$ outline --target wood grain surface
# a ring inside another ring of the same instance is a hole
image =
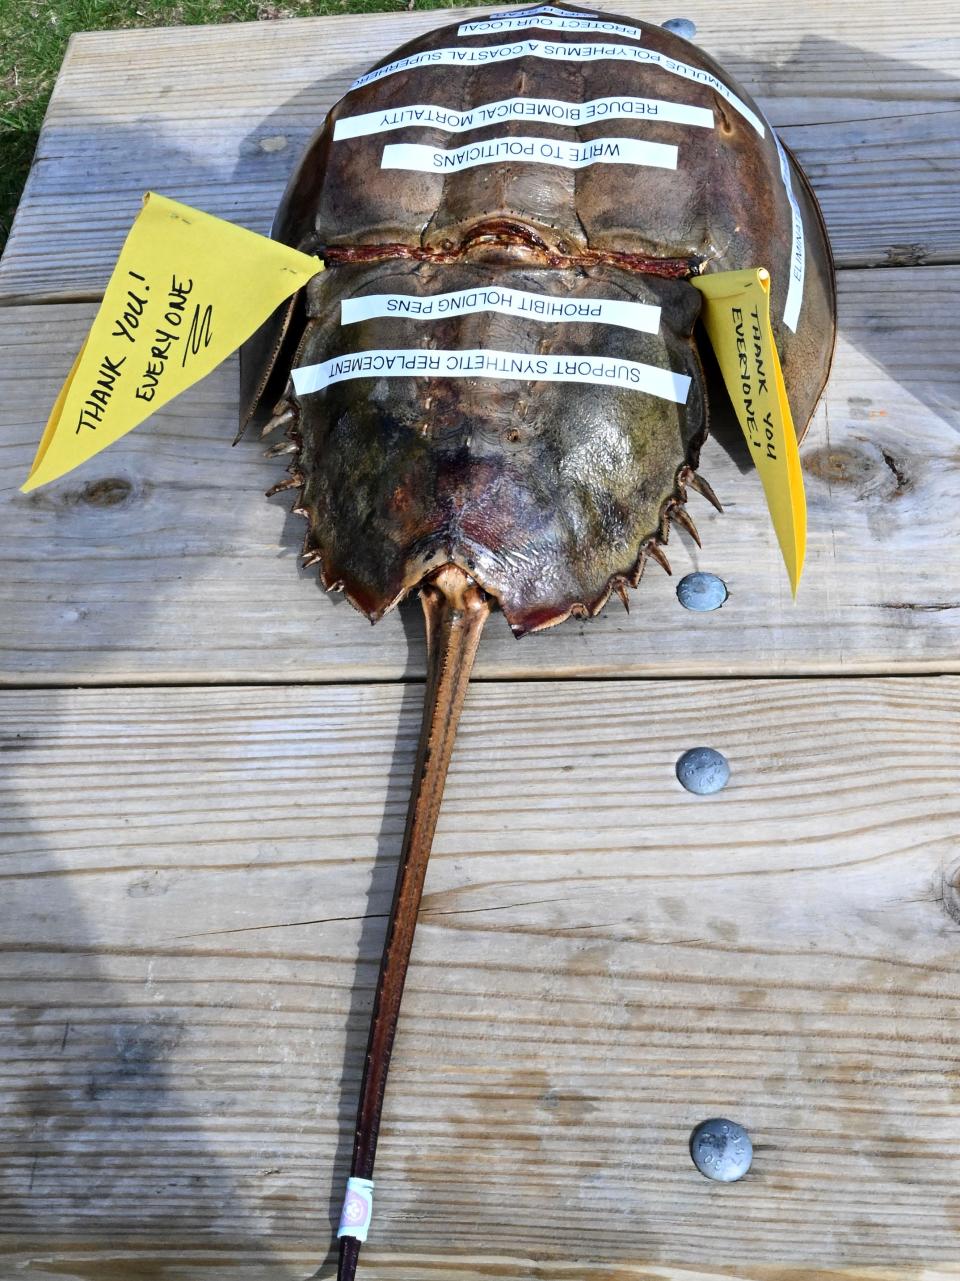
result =
[[[958,1275],[960,1081],[954,1031],[960,1014],[957,767],[960,682],[951,678],[841,680],[485,683],[470,691],[428,878],[388,1098],[378,1164],[376,1241],[365,1256],[365,1279],[479,1278],[942,1277]],[[3,874],[2,1276],[120,1279],[329,1277],[330,1210],[340,1197],[370,998],[400,838],[418,714],[419,690],[376,686],[8,692],[0,703],[6,752]],[[685,1145],[692,1125],[715,1114],[738,1118],[752,1133],[756,1163],[740,1185],[713,1185],[694,1170]],[[723,749],[733,766],[730,786],[712,799],[687,795],[673,776],[677,754],[697,742]]]
[[[153,189],[257,230],[268,232],[280,194],[306,140],[355,77],[409,38],[477,10],[443,10],[225,26],[85,34],[73,37],[41,135],[36,159],[0,270],[0,301],[99,297],[145,189]],[[698,26],[697,41],[754,95],[806,168],[822,203],[837,260],[843,266],[957,262],[960,244],[955,175],[960,155],[960,43],[949,35],[956,25],[955,0],[925,0],[906,9],[895,0],[843,7],[821,0],[783,6],[748,0],[734,6],[694,0],[682,9]],[[673,14],[637,0],[621,0],[606,8],[658,22]]]
[[[840,284],[840,344],[826,397],[802,450],[809,507],[809,551],[799,599],[794,605],[760,488],[737,430],[707,444],[702,469],[727,507],[722,517],[694,494],[690,509],[702,530],[703,552],[680,530],[670,542],[673,580],[652,565],[644,576],[629,617],[615,598],[600,617],[516,641],[499,617],[487,627],[476,670],[480,676],[865,672],[873,670],[956,671],[960,665],[960,375],[955,350],[960,324],[960,268],[842,272]],[[340,597],[323,594],[312,572],[297,569],[304,522],[289,515],[290,497],[264,500],[263,491],[283,473],[283,460],[266,461],[258,441],[230,448],[236,422],[237,372],[232,361],[74,474],[27,496],[19,493],[50,405],[93,316],[92,304],[0,308],[0,506],[1,679],[8,683],[118,683],[152,681],[273,681],[393,678],[423,675],[420,609],[414,604],[372,627]],[[678,577],[696,568],[719,573],[731,595],[721,611],[699,616],[681,608],[674,593]]]
[[[802,161],[823,204],[839,263],[840,341],[828,391],[802,451],[811,524],[807,571],[794,606],[758,485],[735,430],[710,440],[702,467],[727,507],[723,517],[692,496],[705,550],[673,536],[674,579],[649,569],[628,618],[617,601],[600,618],[515,642],[500,619],[487,626],[444,801],[408,983],[378,1160],[376,1223],[361,1264],[366,1281],[960,1281],[960,853],[956,780],[960,730],[960,268],[957,8],[948,0],[850,6],[690,0],[678,12],[624,0],[611,7],[658,23],[681,12],[698,23],[698,40],[754,94]],[[26,497],[18,492],[55,394],[79,346],[143,190],[149,186],[264,232],[301,145],[352,78],[401,42],[466,10],[75,36],[59,79],[0,276],[0,386],[0,935],[0,1281],[332,1281],[330,1243],[346,1170],[369,1010],[403,825],[422,690],[422,633],[416,605],[371,627],[297,567],[302,523],[261,493],[283,473],[252,440],[232,450],[237,394],[233,360],[76,474]],[[719,1113],[748,1126],[757,1157],[742,1184],[711,1184],[693,1169],[686,1143],[693,1124]],[[733,780],[718,797],[693,798],[675,781],[676,756],[705,743],[729,756]],[[721,574],[731,597],[714,615],[688,614],[675,600],[676,579],[694,568]]]

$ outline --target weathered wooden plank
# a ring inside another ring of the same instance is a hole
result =
[[[418,606],[371,628],[344,600],[320,593],[314,574],[297,573],[302,521],[287,514],[289,499],[263,500],[263,490],[282,474],[282,461],[267,462],[253,440],[230,450],[236,415],[236,366],[230,362],[142,427],[64,480],[25,497],[19,493],[50,405],[93,314],[91,305],[0,309],[0,473],[2,679],[9,683],[370,679],[423,673]],[[490,623],[481,648],[478,673],[486,676],[770,673],[957,670],[960,641],[960,461],[956,449],[960,387],[954,340],[960,328],[960,269],[845,272],[841,282],[841,341],[827,396],[804,447],[810,515],[810,550],[799,602],[793,605],[756,476],[742,473],[743,447],[730,437],[731,457],[717,440],[705,450],[703,469],[728,507],[722,518],[693,495],[705,551],[676,536],[669,549],[676,577],[696,567],[720,573],[732,593],[723,610],[694,616],[678,606],[672,580],[648,569],[628,618],[616,600],[592,623],[572,622],[517,644],[500,618]]]
[[[38,1240],[33,1249],[27,1248],[7,1257],[12,1277],[25,1276],[31,1281],[217,1281],[225,1274],[233,1281],[325,1281],[334,1281],[336,1269],[332,1263],[316,1268],[316,1253],[284,1248],[281,1261],[245,1243],[243,1259],[218,1258],[213,1248],[179,1252],[179,1258],[156,1269],[156,1256],[148,1242],[137,1248],[97,1249],[93,1259],[78,1245],[65,1253],[62,1247],[51,1257],[48,1240]],[[960,1274],[960,1265],[947,1264],[912,1266],[831,1268],[781,1265],[713,1265],[705,1263],[682,1266],[621,1263],[601,1264],[589,1262],[590,1281],[954,1281]],[[364,1248],[364,1281],[494,1281],[520,1281],[520,1277],[535,1277],[537,1281],[583,1281],[584,1263],[521,1260],[519,1267],[514,1258],[489,1252],[473,1255],[452,1247],[445,1256],[405,1254],[393,1257],[369,1245]]]
[[[960,1108],[957,821],[958,679],[484,684],[471,690],[428,878],[381,1139],[376,1223],[363,1276],[376,1278],[608,1278],[931,1278],[957,1275]],[[322,1260],[345,1166],[371,993],[403,821],[420,692],[415,686],[286,687],[275,690],[8,691],[0,699],[8,767],[4,773],[1,1126],[4,1276],[274,1281],[307,1275]],[[691,1126],[709,1114],[734,1115],[752,1131],[756,1163],[741,1185],[713,1185],[695,1173],[685,1147]],[[704,741],[723,749],[733,765],[730,787],[711,799],[683,793],[672,772],[681,750]]]
[[[243,1259],[218,1258],[213,1248],[179,1252],[178,1258],[156,1269],[156,1257],[148,1241],[139,1248],[99,1248],[92,1258],[78,1245],[66,1252],[61,1247],[51,1256],[48,1240],[38,1240],[33,1248],[27,1248],[7,1257],[12,1277],[24,1276],[33,1281],[215,1281],[227,1274],[234,1281],[334,1281],[336,1269],[332,1263],[316,1268],[316,1253],[284,1248],[281,1260],[245,1243]],[[708,1262],[686,1266],[635,1264],[631,1263],[599,1264],[591,1260],[588,1274],[592,1281],[957,1281],[960,1266],[947,1263],[913,1268],[909,1266],[834,1268],[780,1265],[712,1265]],[[520,1260],[488,1251],[474,1256],[452,1246],[445,1256],[404,1254],[391,1256],[368,1244],[364,1250],[364,1281],[474,1281],[517,1281],[528,1276],[540,1281],[583,1281],[584,1263]]]
[[[99,296],[144,190],[151,187],[262,232],[268,230],[283,186],[306,140],[355,76],[412,36],[475,10],[442,10],[211,27],[87,34],[73,38],[53,96],[30,178],[0,271],[0,301]],[[684,9],[698,24],[698,40],[754,94],[808,169],[821,198],[839,265],[959,260],[960,234],[956,218],[960,56],[953,0],[933,0],[911,8],[908,29],[898,0],[876,0],[848,11],[826,1],[775,7],[758,0],[728,6],[697,0]],[[642,17],[650,14],[641,0],[618,0],[615,9]]]

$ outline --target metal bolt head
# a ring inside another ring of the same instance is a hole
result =
[[[690,1136],[690,1152],[697,1169],[706,1177],[716,1181],[733,1182],[743,1177],[751,1167],[753,1152],[752,1143],[746,1130],[737,1123],[724,1118],[712,1118],[697,1125]]]
[[[683,753],[676,763],[676,772],[678,780],[689,791],[698,795],[708,795],[721,791],[730,779],[730,767],[725,757],[717,751],[708,747],[695,747]]]
[[[728,598],[728,592],[724,581],[713,573],[695,572],[682,577],[677,587],[677,596],[682,606],[690,611],[707,612],[720,608]]]
[[[686,40],[693,40],[696,33],[696,27],[693,21],[685,18],[677,18],[668,20],[662,24],[663,29],[667,30],[676,35]]]

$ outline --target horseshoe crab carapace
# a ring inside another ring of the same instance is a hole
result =
[[[518,636],[600,610],[613,590],[625,601],[651,559],[670,571],[664,548],[674,521],[698,538],[685,504],[691,489],[720,506],[696,469],[712,402],[726,394],[708,382],[698,353],[700,296],[689,280],[698,273],[764,266],[772,275],[771,316],[794,418],[802,436],[827,377],[835,331],[833,268],[819,209],[804,176],[746,92],[703,51],[663,29],[628,18],[556,4],[440,28],[403,46],[360,79],[333,109],[290,180],[273,236],[324,259],[325,268],[249,342],[243,357],[243,419],[274,407],[263,433],[286,429],[277,451],[293,454],[288,482],[307,527],[303,560],[374,622],[411,592],[419,592],[427,622],[428,678],[415,777],[366,1054],[351,1173],[358,1189],[342,1227],[339,1281],[352,1281],[365,1232],[382,1102],[421,892],[457,723],[482,626],[497,607]]]

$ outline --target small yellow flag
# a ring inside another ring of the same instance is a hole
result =
[[[712,273],[690,279],[704,297],[702,317],[722,373],[723,378],[761,479],[793,593],[795,598],[804,561],[806,538],[806,506],[797,440],[769,318],[770,274],[762,268]]]
[[[160,407],[208,373],[236,349],[287,298],[323,268],[321,261],[241,227],[149,192],[126,239],[93,324],[51,412],[23,492],[59,478],[127,433]]]

